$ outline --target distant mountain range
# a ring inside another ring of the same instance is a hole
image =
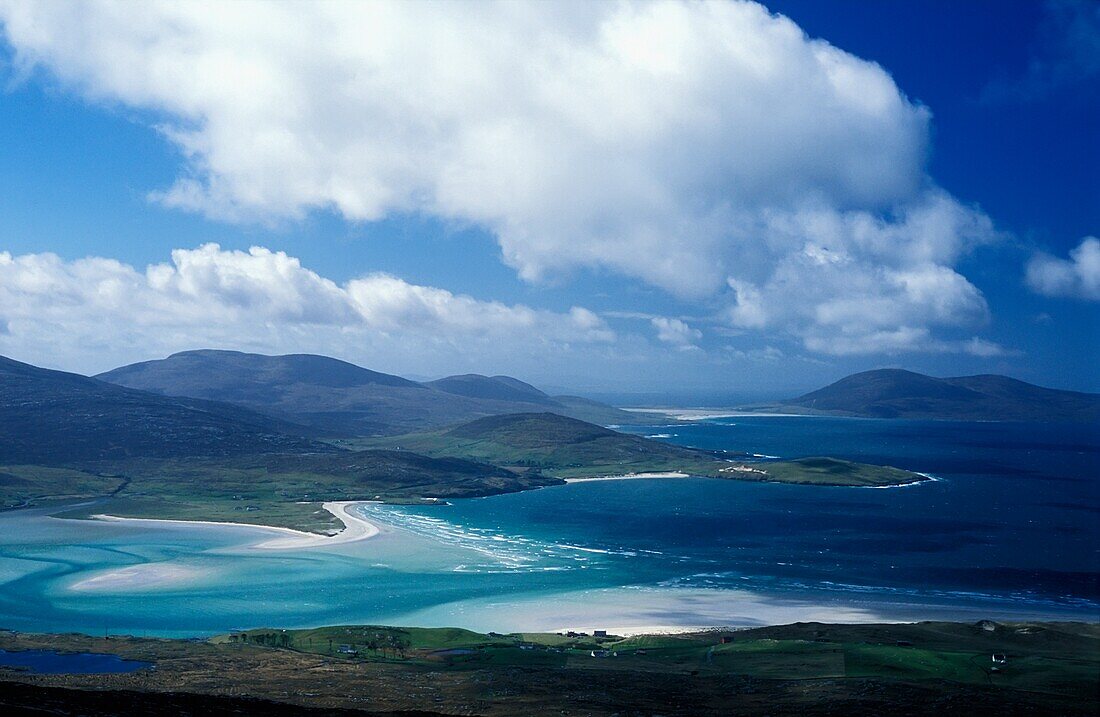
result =
[[[0,463],[19,464],[109,460],[133,457],[164,458],[195,456],[224,457],[277,452],[309,453],[330,452],[335,449],[303,436],[304,428],[238,406],[190,398],[167,397],[117,386],[85,376],[44,369],[0,357]]]
[[[314,355],[269,356],[231,351],[201,350],[178,353],[164,359],[132,364],[96,376],[103,381],[153,393],[226,402],[311,428],[316,434],[334,437],[398,434],[444,426],[484,416],[537,411],[548,411],[602,424],[638,423],[639,417],[608,405],[572,396],[553,397],[528,384],[508,376],[459,375],[422,383],[366,369],[337,359]]]
[[[1100,422],[1100,395],[1044,388],[1001,375],[982,375],[952,378],[937,378],[901,369],[883,369],[854,374],[823,388],[796,398],[779,402],[778,406],[754,406],[758,409],[801,410],[808,412],[880,418],[917,418],[967,420],[997,420],[1055,422]]]
[[[461,375],[422,384],[320,356],[262,356],[233,352],[197,351],[119,369],[103,376],[130,386],[0,359],[0,506],[24,506],[48,498],[112,497],[133,514],[163,517],[237,519],[247,507],[251,519],[311,528],[317,523],[313,501],[367,499],[410,500],[494,494],[554,484],[564,478],[636,472],[671,471],[733,479],[853,485],[897,484],[913,478],[902,471],[858,464],[777,462],[754,468],[734,464],[744,456],[711,453],[622,433],[563,414],[580,412],[618,420],[635,418],[619,409],[583,399],[549,396],[530,385],[506,376]],[[828,402],[826,394],[809,400],[814,405]],[[938,397],[961,400],[956,390]]]

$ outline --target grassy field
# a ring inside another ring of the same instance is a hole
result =
[[[557,478],[620,474],[635,472],[678,471],[700,474],[719,462],[712,454],[618,432],[595,425],[547,413],[490,417],[444,430],[390,437],[355,440],[347,443],[355,447],[393,448],[436,457],[459,457],[506,467],[532,469]]]
[[[448,498],[481,496],[561,483],[559,479],[528,471],[512,471],[466,461],[439,460],[391,452],[347,453],[321,456],[264,456],[250,459],[132,460],[97,464],[83,470],[19,466],[0,469],[0,500],[10,508],[69,498],[106,498],[92,505],[67,514],[74,517],[105,513],[126,517],[223,521],[278,526],[323,533],[339,529],[343,525],[320,506],[324,501],[379,500],[398,503],[415,502],[427,497]]]
[[[939,622],[880,625],[797,624],[743,630],[629,637],[545,634],[482,634],[456,628],[415,628],[357,625],[295,630],[255,629],[197,641],[75,635],[27,635],[0,631],[0,648],[105,652],[156,663],[156,669],[116,675],[33,675],[0,669],[0,709],[18,685],[115,692],[119,701],[137,693],[241,696],[293,704],[301,708],[404,710],[435,714],[523,715],[541,714],[810,715],[872,714],[881,716],[1022,714],[1095,715],[1098,708],[1097,677],[1100,672],[1100,625],[1078,623],[983,623],[971,624]],[[50,699],[81,702],[80,694],[45,693]],[[29,692],[23,699],[30,705],[43,694]],[[1006,662],[994,664],[993,655],[1003,655]]]
[[[95,515],[172,520],[209,521],[281,527],[321,534],[331,534],[343,529],[343,523],[323,508],[321,503],[301,503],[282,501],[262,501],[249,502],[213,499],[196,500],[114,497],[56,514],[64,518],[89,518]]]
[[[452,429],[400,436],[344,441],[347,446],[397,449],[438,457],[457,457],[503,466],[536,470],[546,475],[564,479],[655,472],[681,472],[689,475],[739,480],[839,486],[887,486],[918,482],[926,478],[910,471],[823,457],[804,458],[788,461],[730,460],[723,456],[621,433],[548,414],[532,414],[524,416],[503,416],[486,419]]]
[[[120,489],[125,483],[120,476],[100,475],[74,469],[28,465],[0,466],[0,509],[9,509],[47,501],[80,499],[108,495]]]
[[[718,469],[718,476],[738,479],[813,485],[863,487],[903,485],[928,480],[925,476],[897,468],[860,463],[825,457],[810,457],[788,461],[767,461],[737,464]],[[716,475],[713,471],[707,475]]]
[[[214,638],[213,643],[239,643],[294,650],[355,661],[396,661],[414,664],[445,664],[456,669],[471,669],[485,665],[598,666],[632,670],[703,671],[781,679],[878,678],[909,680],[941,680],[1065,695],[1087,695],[1100,675],[1100,625],[1075,623],[975,624],[929,622],[906,625],[834,625],[810,623],[735,631],[629,637],[549,634],[481,634],[455,628],[403,628],[372,626],[342,626],[300,630],[252,630]],[[992,663],[994,653],[1007,656],[1004,665]]]

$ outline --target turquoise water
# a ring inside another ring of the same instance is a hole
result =
[[[892,489],[834,488],[698,479],[658,479],[583,483],[437,506],[360,506],[366,517],[384,527],[382,535],[359,543],[283,552],[249,549],[272,534],[251,528],[130,524],[61,520],[37,509],[0,514],[0,627],[26,630],[188,635],[259,626],[301,626],[350,622],[465,626],[486,631],[608,626],[745,625],[801,619],[1044,618],[1100,619],[1100,478],[1096,475],[1100,444],[1095,427],[835,419],[750,417],[631,429],[688,445],[787,457],[827,454],[908,468],[937,476],[937,482]]]

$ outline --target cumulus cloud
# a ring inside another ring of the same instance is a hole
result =
[[[332,211],[352,221],[371,221],[399,212],[422,212],[492,231],[507,263],[529,281],[589,266],[619,272],[708,305],[719,303],[733,327],[791,333],[813,347],[834,336],[852,351],[878,351],[884,335],[982,322],[987,310],[979,291],[952,268],[960,255],[995,236],[987,218],[938,189],[924,171],[931,112],[904,96],[885,69],[804,34],[793,22],[753,2],[481,3],[334,2],[322,3],[142,3],[25,3],[0,0],[0,21],[20,68],[45,68],[65,86],[93,99],[148,111],[186,158],[186,170],[175,184],[153,193],[164,204],[234,221],[290,221],[316,210]]]
[[[393,341],[411,350],[429,344],[459,353],[484,341],[500,351],[573,344],[599,344],[613,341],[614,333],[593,313],[579,306],[564,314],[476,299],[437,288],[411,284],[389,274],[372,274],[338,284],[302,266],[297,258],[256,246],[246,252],[224,250],[214,243],[193,250],[173,250],[171,263],[154,264],[142,271],[114,260],[95,257],[66,262],[54,254],[0,255],[0,325],[8,327],[0,338],[4,352],[45,356],[68,363],[78,354],[93,354],[98,362],[112,356],[147,356],[203,346],[256,347],[266,350],[312,350],[335,345],[350,353],[370,353],[372,348]]]
[[[774,263],[753,282],[751,271],[728,281],[730,302],[725,316],[733,326],[746,329],[779,328],[795,335],[811,350],[839,354],[897,352],[922,349],[932,338],[933,327],[954,329],[981,326],[988,320],[989,309],[981,292],[951,265],[969,249],[994,240],[997,235],[986,215],[963,206],[937,191],[888,219],[858,210],[840,214],[829,208],[811,207],[794,213],[767,216],[751,229],[776,251],[770,256]]]
[[[1038,254],[1031,259],[1027,266],[1026,281],[1031,288],[1038,293],[1049,296],[1063,296],[1096,301],[1100,301],[1100,239],[1091,236],[1083,239],[1079,245],[1069,252],[1069,257],[1064,259],[1045,254]]]
[[[846,335],[832,336],[809,336],[805,342],[807,347],[818,352],[835,356],[848,356],[872,353],[881,354],[893,354],[919,352],[926,353],[961,353],[983,358],[1015,355],[1016,352],[991,341],[976,337],[960,340],[944,340],[935,338],[927,328],[904,326],[897,329],[881,330],[862,333],[857,336]]]
[[[702,331],[693,328],[681,319],[662,317],[655,317],[650,320],[653,327],[657,332],[657,336],[660,341],[682,348],[692,348],[698,340],[702,338]]]

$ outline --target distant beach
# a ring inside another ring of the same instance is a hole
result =
[[[564,479],[566,483],[574,483],[600,481],[610,481],[640,479],[675,478],[686,478],[691,476],[685,473],[673,471],[674,472],[653,472],[633,473],[613,475],[569,478]]]

